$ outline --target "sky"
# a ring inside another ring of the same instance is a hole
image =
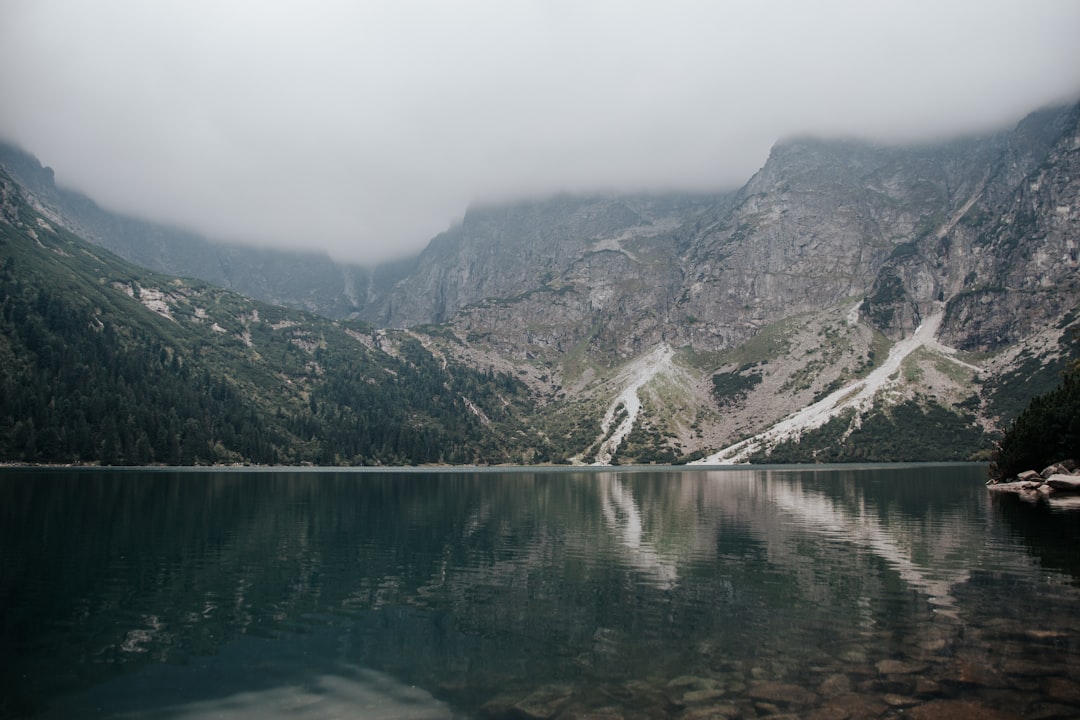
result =
[[[740,186],[764,163],[774,142],[795,135],[862,138],[876,142],[918,142],[1004,129],[1043,105],[1080,100],[1080,3],[1075,0],[745,0],[737,3],[718,0],[295,0],[0,0],[0,137],[15,142],[54,169],[58,183],[84,192],[108,209],[184,227],[220,240],[326,251],[339,260],[369,263],[415,254],[473,205],[568,192],[643,192],[725,190]]]

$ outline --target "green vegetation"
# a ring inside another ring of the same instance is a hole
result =
[[[908,241],[895,246],[890,254],[889,259],[892,260],[916,256],[919,251],[918,243],[915,241]]]
[[[903,282],[889,266],[882,269],[877,278],[871,295],[866,301],[863,311],[867,318],[878,328],[888,327],[893,321],[895,310],[894,306],[904,300],[907,296]]]
[[[712,376],[713,387],[712,393],[718,404],[722,407],[734,405],[743,400],[754,387],[762,382],[762,375],[760,371],[753,370],[754,365],[750,364],[739,368],[738,370],[724,373],[717,373]]]
[[[719,362],[736,364],[743,367],[750,365],[767,363],[790,352],[790,339],[797,330],[808,318],[804,315],[798,315],[766,326],[741,345],[718,354]]]
[[[665,432],[646,418],[640,418],[634,427],[620,445],[612,464],[627,462],[638,464],[673,464],[679,461],[683,451],[672,434]]]
[[[1030,468],[1038,471],[1054,462],[1080,457],[1080,361],[1073,361],[1069,368],[1063,373],[1058,387],[1033,399],[1008,428],[994,450],[991,472],[997,478],[1008,478]]]
[[[1028,351],[1023,352],[1019,357],[1020,362],[1011,371],[986,380],[983,385],[983,393],[987,400],[987,411],[1002,421],[1002,426],[1006,426],[1021,414],[1033,398],[1051,392],[1061,381],[1062,373],[1068,369],[1071,359],[1080,356],[1080,333],[1065,332],[1060,339],[1060,355],[1048,358],[1035,355]]]
[[[549,460],[556,463],[565,463],[573,456],[586,448],[586,452],[582,455],[582,461],[589,462],[595,459],[596,441],[601,432],[601,421],[602,411],[593,405],[574,399],[565,399],[547,406],[534,416],[533,422],[539,429],[548,453],[546,457],[538,457],[534,462]]]
[[[782,442],[750,459],[752,463],[895,462],[934,461],[960,461],[972,459],[989,448],[990,440],[969,413],[952,411],[932,402],[908,401],[890,408],[872,411],[862,416],[853,428],[855,413],[851,411],[834,418],[820,428],[803,433],[799,439]]]
[[[0,441],[0,461],[121,464],[305,463],[332,464],[488,463],[542,461],[552,453],[546,443],[514,419],[532,413],[532,401],[523,383],[509,374],[476,370],[433,355],[409,335],[387,335],[388,351],[377,349],[366,324],[340,324],[306,313],[261,304],[211,286],[170,278],[136,268],[64,231],[53,229],[19,197],[8,177],[0,174]]]

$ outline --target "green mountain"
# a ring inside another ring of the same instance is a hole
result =
[[[522,433],[512,418],[530,411],[529,392],[513,375],[461,366],[427,351],[423,334],[377,332],[362,323],[334,322],[322,317],[253,301],[203,282],[175,278],[140,269],[56,226],[27,203],[23,190],[5,173],[0,174],[0,460],[20,462],[100,462],[108,464],[285,463],[349,464],[492,463],[542,459],[543,443]]]

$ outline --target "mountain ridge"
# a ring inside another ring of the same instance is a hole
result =
[[[444,367],[515,378],[530,396],[501,417],[511,455],[530,461],[590,463],[720,461],[719,451],[756,437],[766,439],[739,459],[764,460],[914,459],[894,438],[933,436],[934,460],[985,456],[993,435],[1014,417],[1025,399],[1045,391],[1075,347],[1078,302],[1077,249],[1080,236],[1080,104],[1036,112],[1008,132],[935,144],[894,146],[799,137],[778,142],[762,167],[739,191],[709,195],[567,195],[469,208],[462,221],[435,238],[422,253],[385,271],[351,276],[335,266],[324,272],[293,267],[293,301],[372,323],[350,333],[371,351],[414,342]],[[44,222],[63,223],[51,172],[36,166],[41,191],[25,190]],[[767,436],[768,429],[831,397],[839,410]],[[458,422],[481,421],[490,413],[464,394]],[[874,390],[857,405],[838,403],[874,376]],[[939,329],[891,360],[890,355],[935,324]],[[273,274],[264,266],[251,272],[263,282]]]

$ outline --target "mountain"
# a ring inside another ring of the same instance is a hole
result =
[[[387,291],[379,283],[390,283],[411,263],[386,263],[374,269],[337,262],[324,253],[267,249],[214,241],[192,232],[107,211],[85,195],[56,185],[53,170],[43,166],[36,157],[9,143],[0,142],[0,165],[30,194],[29,199],[37,210],[51,222],[111,251],[135,265],[174,276],[196,278],[265,302],[304,309],[335,319],[344,318],[353,313],[369,294]]]
[[[179,279],[138,268],[56,226],[26,202],[27,193],[0,170],[0,461],[97,462],[109,464],[284,463],[352,464],[479,463],[542,460],[546,445],[517,428],[516,417],[527,414],[531,401],[522,381],[507,374],[456,365],[429,353],[414,333],[383,333],[361,323],[338,323],[315,315],[258,302],[202,282]]]
[[[459,225],[436,237],[418,257],[378,271],[357,271],[350,294],[341,293],[341,271],[297,260],[285,302],[317,308],[340,324],[321,337],[369,337],[368,352],[409,342],[450,373],[432,394],[443,397],[459,374],[505,384],[506,402],[472,412],[484,427],[498,414],[498,434],[510,444],[502,457],[572,462],[951,460],[985,456],[994,438],[1032,398],[1051,389],[1069,358],[1076,356],[1080,105],[1034,112],[1009,132],[912,146],[882,146],[860,141],[795,137],[777,142],[761,169],[736,192],[708,194],[554,196],[544,199],[470,208]],[[47,175],[22,191],[45,221],[82,233],[70,201],[58,201],[50,172],[30,161],[21,176]],[[233,286],[267,282],[266,262]],[[212,266],[233,249],[206,246]],[[326,318],[303,315],[297,326],[323,327]],[[322,402],[354,407],[330,391]],[[321,436],[339,437],[324,415]],[[163,245],[150,244],[150,256],[164,258]],[[325,352],[338,351],[337,341],[326,340]],[[367,456],[337,453],[342,462]]]
[[[863,142],[794,138],[776,144],[763,168],[737,193],[708,197],[561,197],[469,211],[462,225],[435,239],[387,297],[377,297],[359,314],[377,324],[447,323],[463,346],[551,370],[545,412],[600,418],[596,435],[576,457],[583,460],[692,458],[701,453],[714,459],[911,459],[967,456],[984,447],[1031,396],[1052,387],[1065,358],[1076,352],[1071,337],[1077,303],[1077,156],[1078,106],[1035,112],[1010,132],[917,146],[881,146]],[[718,451],[766,431],[798,410],[815,407],[774,433],[729,455]],[[926,443],[926,427],[948,428]]]

